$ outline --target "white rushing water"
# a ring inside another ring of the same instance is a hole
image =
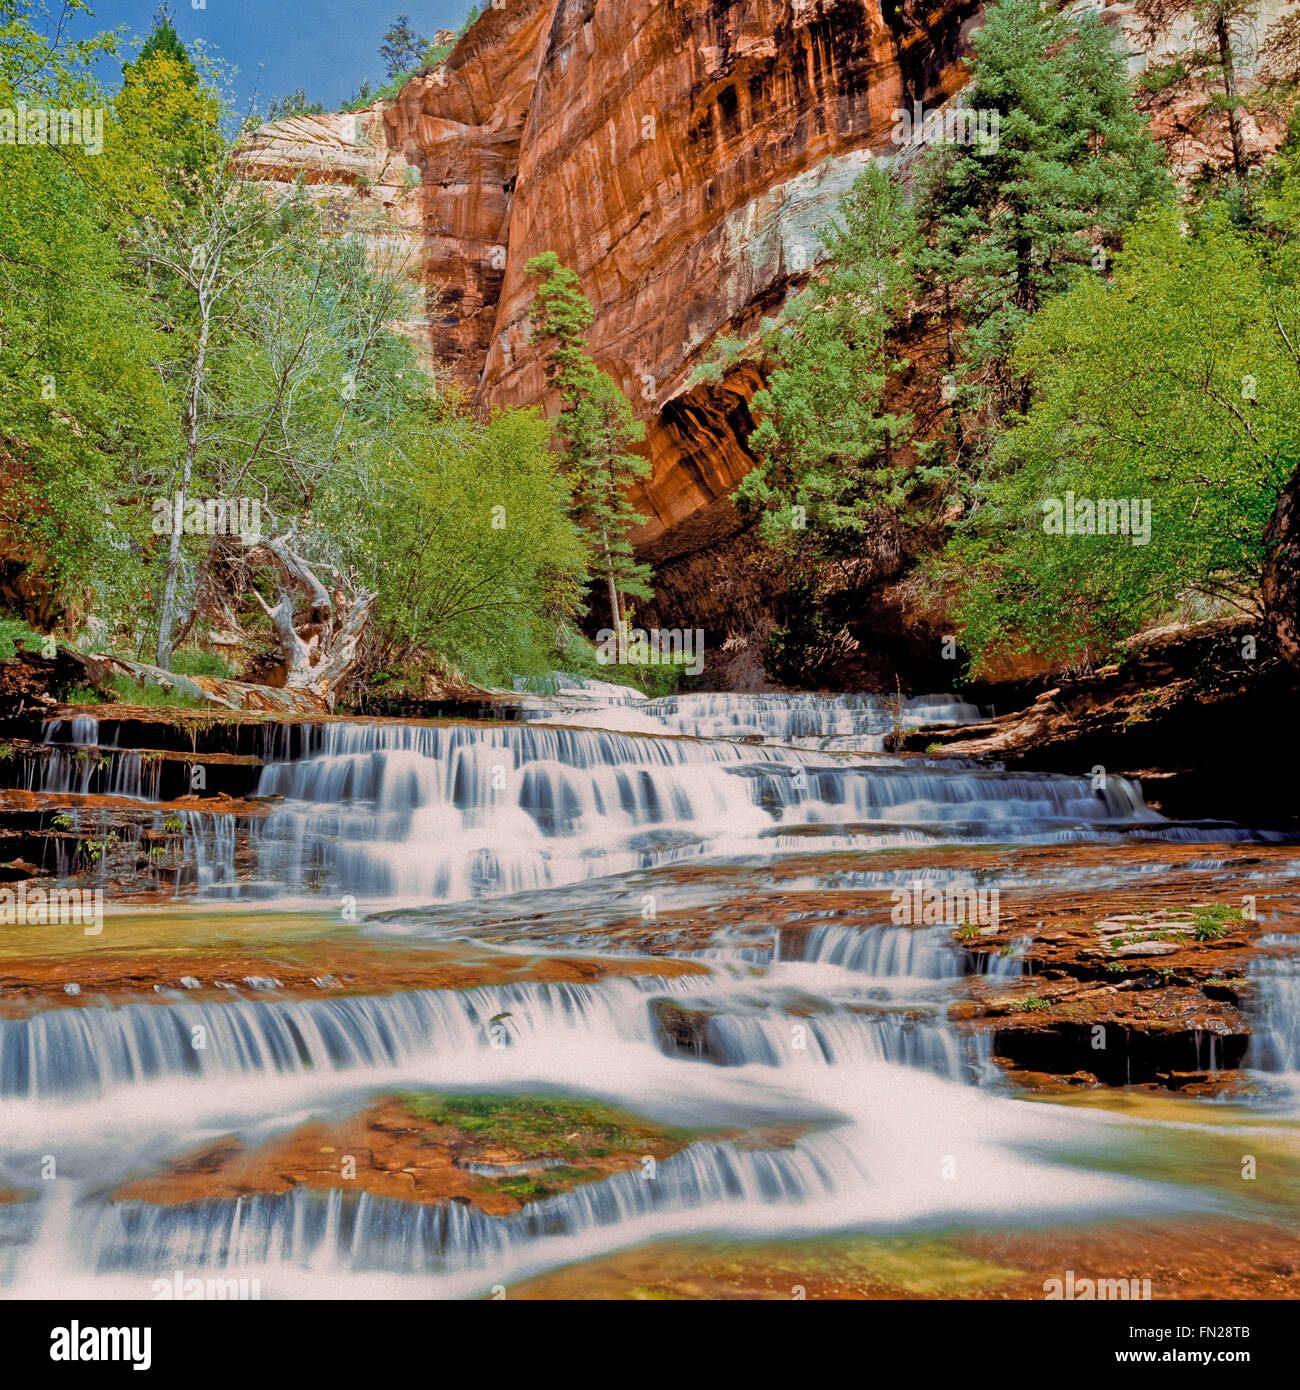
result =
[[[950,976],[948,961],[906,952],[909,977],[888,974],[894,950],[855,959],[866,975],[827,961],[823,939],[804,961],[777,963],[770,988],[746,976],[440,991],[298,1003],[277,1000],[65,1010],[7,1023],[0,1037],[6,1082],[4,1182],[19,1181],[44,1154],[55,1153],[63,1171],[32,1209],[6,1215],[5,1269],[12,1293],[60,1297],[96,1292],[145,1297],[153,1279],[176,1270],[259,1277],[267,1293],[342,1296],[371,1276],[387,1276],[391,1292],[449,1296],[668,1232],[724,1230],[739,1234],[905,1228],[929,1220],[1017,1221],[1029,1210],[1061,1219],[1186,1207],[1187,1198],[1159,1187],[1058,1167],[1088,1128],[1084,1117],[1026,1106],[970,1085],[961,1063],[966,1043],[936,1011],[901,1041],[892,1009]],[[797,1141],[774,1148],[703,1139],[656,1166],[650,1178],[641,1167],[497,1218],[457,1204],[429,1207],[347,1191],[257,1196],[167,1207],[104,1200],[104,1182],[149,1169],[168,1155],[234,1129],[253,1138],[323,1113],[348,1113],[372,1094],[413,1086],[587,1093],[677,1123],[746,1129],[775,1121],[809,1128]],[[660,1000],[673,1007],[706,1009],[718,1028],[712,1062],[675,1047],[655,1021]],[[780,1010],[817,989],[824,1014],[810,1020]],[[892,999],[873,1016],[839,1008],[866,1009],[871,988],[887,987]],[[956,1163],[960,1185],[943,1176]],[[1022,1144],[1049,1156],[1024,1157]]]
[[[10,1297],[144,1296],[174,1272],[259,1279],[263,1296],[469,1297],[558,1265],[675,1234],[745,1237],[1082,1221],[1221,1209],[1213,1190],[1144,1181],[1080,1161],[1115,1144],[1115,1117],[1016,1100],[997,1084],[986,1034],[948,1017],[968,969],[1018,976],[1021,950],[973,964],[947,926],[859,926],[828,919],[773,933],[769,949],[722,941],[694,954],[708,974],[487,987],[279,998],[264,978],[262,998],[189,999],[179,990],[117,1008],[88,1004],[0,1018],[0,1183],[33,1199],[0,1207],[0,1285]],[[252,832],[263,894],[354,894],[374,904],[444,904],[435,931],[449,938],[484,898],[559,888],[616,903],[630,877],[667,865],[771,862],[788,852],[981,842],[1012,845],[1135,834],[1178,835],[1126,780],[1013,773],[870,755],[901,714],[878,697],[686,696],[656,701],[592,687],[563,693],[555,723],[325,724],[305,733],[266,732],[259,795],[280,799]],[[494,1217],[463,1203],[419,1205],[340,1186],[162,1206],[110,1199],[113,1189],[232,1133],[251,1146],[315,1119],[343,1120],[384,1095],[408,1088],[591,1096],[702,1134],[677,1154]],[[1257,970],[1264,1020],[1249,1062],[1275,1074],[1297,1069],[1295,958],[1282,952]],[[187,862],[207,891],[238,892],[234,817],[185,811]],[[61,786],[85,775],[77,749],[111,748],[116,732],[79,719],[50,732],[59,748],[43,774]],[[835,867],[833,886],[848,899],[897,885],[899,871]],[[944,696],[909,701],[901,717],[918,723],[976,718],[980,712]],[[147,800],[149,784],[127,749],[99,770]],[[562,727],[578,694],[609,727]],[[906,871],[909,881],[948,885],[964,871],[939,866]],[[560,935],[519,949],[564,945]],[[727,894],[722,877],[700,892]]]
[[[310,756],[265,767],[257,793],[284,800],[258,828],[259,879],[295,893],[310,889],[429,904],[549,887],[682,860],[809,847],[802,833],[839,831],[824,848],[921,841],[936,836],[990,839],[1059,838],[1164,821],[1145,806],[1136,785],[1112,776],[1096,787],[1089,778],[886,764],[871,759],[715,740],[638,736],[617,732],[528,725],[383,725],[334,723],[317,730]]]
[[[847,751],[880,752],[888,734],[896,729],[971,722],[982,717],[981,709],[951,695],[929,695],[909,698],[867,694],[822,695],[807,693],[758,694],[694,693],[646,699],[638,692],[596,681],[559,687],[558,709],[538,708],[529,714],[537,722],[617,729],[621,731],[771,743]]]

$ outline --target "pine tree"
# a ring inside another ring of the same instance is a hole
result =
[[[553,251],[530,259],[524,271],[541,280],[530,310],[530,321],[537,336],[555,339],[545,361],[547,380],[559,392],[562,403],[559,426],[564,445],[561,461],[572,482],[574,514],[591,548],[607,585],[614,630],[619,632],[626,624],[624,597],[651,598],[650,567],[636,560],[626,532],[643,521],[626,498],[630,483],[649,474],[649,461],[630,452],[628,446],[644,438],[644,430],[616,382],[597,368],[588,351],[586,333],[594,316],[574,271],[561,265]]]
[[[410,14],[399,14],[384,36],[379,53],[385,64],[390,80],[418,65],[429,45],[429,39],[417,33],[410,27]]]
[[[172,23],[172,14],[169,6],[163,4],[155,12],[153,18],[153,29],[142,46],[135,64],[127,64],[124,69],[124,75],[129,77],[132,67],[142,66],[155,57],[165,57],[177,64],[181,70],[182,79],[190,88],[198,85],[198,75],[189,56]]]
[[[927,238],[916,264],[930,301],[936,304],[949,340],[949,401],[954,406],[957,450],[961,456],[987,427],[1027,406],[1026,386],[1015,379],[1008,362],[1015,342],[1032,316],[1086,267],[1103,268],[1109,251],[1145,202],[1167,198],[1170,184],[1157,146],[1132,101],[1124,63],[1109,30],[1093,14],[1061,14],[1040,0],[998,0],[974,38],[975,52],[963,104],[996,125],[996,136],[979,143],[934,145],[917,172],[918,209]]]
[[[788,551],[811,539],[814,551],[834,553],[876,526],[882,506],[902,510],[911,471],[900,462],[900,451],[911,436],[911,417],[891,413],[884,402],[888,377],[903,365],[887,351],[888,336],[910,293],[912,279],[906,260],[916,228],[898,184],[872,166],[840,203],[840,221],[826,237],[827,267],[787,309],[766,337],[771,366],[765,389],[754,395],[750,409],[759,422],[748,443],[759,462],[743,481],[737,495],[740,504],[761,508],[764,540]]]
[[[1249,169],[1242,124],[1243,104],[1238,75],[1239,48],[1246,33],[1254,33],[1261,8],[1260,0],[1137,0],[1135,10],[1142,23],[1148,44],[1167,39],[1171,32],[1182,36],[1182,44],[1142,72],[1141,85],[1153,110],[1166,107],[1190,94],[1209,89],[1209,95],[1201,109],[1202,118],[1223,118],[1227,123],[1233,173],[1246,206],[1250,205]]]

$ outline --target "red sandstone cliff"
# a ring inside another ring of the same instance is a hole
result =
[[[485,406],[545,399],[541,365],[527,334],[528,258],[550,249],[578,272],[596,313],[590,339],[596,361],[620,382],[646,418],[653,472],[638,506],[650,518],[637,539],[649,543],[727,494],[747,469],[745,404],[758,382],[748,369],[718,387],[687,389],[688,375],[720,333],[743,336],[805,279],[818,245],[817,231],[872,152],[888,151],[894,108],[917,99],[930,104],[953,90],[963,38],[980,7],[971,0],[512,0],[502,10],[487,9],[441,68],[408,84],[393,103],[353,116],[303,117],[262,129],[248,147],[246,165],[252,177],[283,178],[304,167],[355,215],[371,213],[374,235],[420,236],[419,275],[430,302],[428,322],[411,326]]]
[[[838,199],[872,155],[897,152],[890,139],[896,107],[938,103],[961,83],[960,58],[980,14],[978,0],[501,0],[475,23],[439,70],[409,82],[395,101],[352,115],[301,117],[264,127],[246,145],[249,177],[279,181],[302,171],[352,228],[409,254],[428,312],[405,328],[486,407],[546,400],[539,353],[528,337],[528,259],[550,249],[578,272],[596,313],[589,340],[598,363],[619,381],[646,421],[652,474],[635,502],[648,521],[633,538],[659,571],[660,600],[675,623],[708,619],[714,630],[755,631],[746,617],[769,588],[727,496],[747,470],[748,402],[759,383],[753,366],[741,366],[720,384],[690,386],[690,374],[719,336],[748,337],[805,280]],[[1182,173],[1217,156],[1213,144],[1172,112],[1157,125]],[[1145,60],[1128,3],[1113,3],[1105,14],[1127,37],[1135,71]],[[1265,0],[1267,23],[1283,3]]]

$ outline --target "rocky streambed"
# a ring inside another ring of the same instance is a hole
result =
[[[943,697],[917,697],[903,712],[874,697],[700,697],[664,701],[516,700],[507,719],[277,720],[63,710],[9,739],[0,820],[8,892],[84,888],[104,894],[100,930],[28,915],[0,931],[0,1182],[5,1240],[0,1277],[11,1291],[39,1291],[54,1271],[92,1293],[136,1296],[157,1268],[233,1272],[286,1295],[478,1296],[499,1285],[525,1297],[786,1297],[795,1283],[821,1297],[1024,1297],[1054,1269],[1119,1259],[1125,1229],[1166,1296],[1264,1296],[1297,1259],[1287,1225],[1296,1203],[1296,865],[1300,850],[1278,826],[1160,816],[1130,778],[1000,767],[994,760],[884,746],[974,724],[984,711]],[[1247,1234],[1269,1258],[1251,1272],[1233,1255]],[[38,1178],[52,1153],[60,1180]]]

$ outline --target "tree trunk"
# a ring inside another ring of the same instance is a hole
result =
[[[1250,193],[1248,183],[1248,173],[1241,122],[1241,115],[1235,76],[1235,65],[1228,22],[1222,8],[1215,16],[1214,31],[1219,50],[1224,90],[1228,105],[1227,112],[1234,173],[1248,207],[1250,202]]]
[[[156,653],[157,666],[169,670],[175,643],[174,636],[183,516],[198,450],[199,418],[199,394],[204,375],[212,309],[205,301],[200,300],[201,326],[185,409],[186,447],[181,486],[175,500],[177,510],[173,515],[164,590],[160,613]]]
[[[613,625],[616,634],[621,632],[623,618],[619,596],[617,590],[613,563],[608,541],[608,533],[602,528],[601,535]]]
[[[1280,654],[1292,667],[1300,668],[1300,469],[1296,470],[1281,491],[1265,534],[1265,561],[1261,579],[1261,596],[1267,618]]]
[[[290,547],[288,536],[255,543],[249,556],[263,551],[273,561],[279,576],[279,597],[274,607],[268,605],[255,588],[251,590],[274,626],[286,667],[286,688],[307,690],[320,697],[332,710],[342,688],[357,665],[363,639],[374,609],[377,595],[364,590],[346,602],[341,591],[332,596],[310,565]],[[295,620],[295,595],[305,595],[307,603],[306,615]]]

